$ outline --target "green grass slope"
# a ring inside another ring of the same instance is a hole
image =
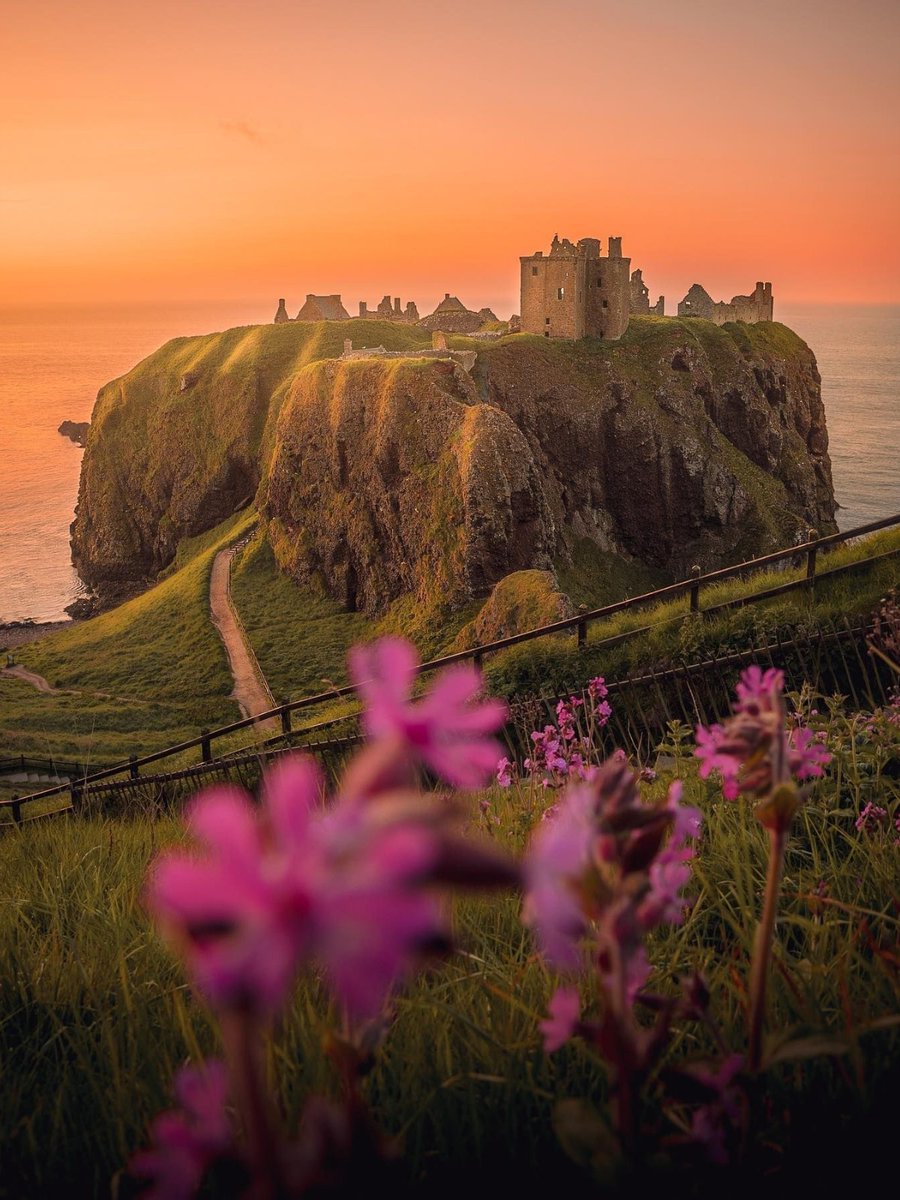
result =
[[[111,763],[134,753],[148,752],[196,735],[201,728],[224,724],[241,716],[236,703],[228,698],[233,685],[224,650],[209,616],[208,594],[210,570],[215,553],[252,527],[253,514],[241,513],[181,547],[178,558],[165,579],[145,593],[108,612],[22,648],[17,659],[63,692],[42,694],[26,683],[7,678],[0,680],[4,750]]]

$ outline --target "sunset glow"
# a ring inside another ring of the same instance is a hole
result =
[[[225,0],[108,1],[16,0],[4,6],[4,70],[0,83],[3,245],[0,302],[286,298],[293,312],[308,292],[341,292],[352,312],[360,298],[374,304],[386,292],[416,299],[423,313],[447,290],[506,314],[517,305],[518,256],[546,246],[555,231],[569,237],[623,235],[624,251],[671,307],[697,279],[720,299],[772,278],[778,301],[896,301],[900,274],[897,217],[900,207],[900,77],[896,70],[900,6],[875,0],[852,6],[825,0],[761,1],[750,8],[700,0],[677,6],[658,0],[573,0],[563,5],[527,0],[321,4],[267,0],[257,6]]]

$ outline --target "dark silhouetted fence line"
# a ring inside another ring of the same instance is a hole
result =
[[[688,726],[709,725],[728,716],[739,671],[752,664],[784,670],[788,690],[798,690],[808,680],[821,695],[845,694],[856,709],[873,709],[888,703],[896,681],[888,666],[867,652],[867,638],[873,627],[864,623],[851,626],[847,621],[835,627],[737,652],[693,664],[650,671],[609,683],[608,693],[612,714],[601,738],[607,753],[619,746],[645,763],[666,734],[670,722],[677,721]],[[556,704],[581,691],[580,687],[548,696],[537,696],[512,704],[506,740],[512,757],[521,759],[531,751],[530,732],[554,720]]]
[[[485,657],[519,644],[574,630],[580,647],[586,646],[588,625],[624,611],[688,595],[689,611],[591,643],[592,649],[619,644],[669,622],[679,621],[694,613],[710,614],[759,602],[796,591],[813,590],[816,584],[883,562],[900,554],[898,549],[867,557],[824,571],[816,571],[819,551],[900,524],[900,513],[850,530],[811,540],[751,560],[703,574],[692,574],[691,578],[569,618],[428,661],[418,668],[423,675],[461,661],[472,661],[480,665]],[[319,726],[293,731],[292,713],[354,695],[352,684],[283,704],[256,716],[233,722],[162,750],[138,757],[132,756],[127,762],[79,776],[78,788],[90,787],[128,772],[131,781],[138,779],[142,768],[199,748],[202,766],[221,761],[212,754],[214,741],[273,718],[281,718],[282,735],[262,742],[258,749],[264,751],[266,747],[338,723],[346,718],[323,722]],[[806,574],[795,580],[704,608],[700,604],[701,590],[744,574],[753,573],[790,560],[806,558]],[[12,806],[14,818],[21,819],[21,805],[67,792],[69,785],[62,784],[21,797],[0,802],[0,807]],[[228,757],[248,752],[234,750]]]

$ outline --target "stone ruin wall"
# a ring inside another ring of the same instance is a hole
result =
[[[630,315],[643,315],[664,316],[665,300],[661,294],[655,305],[651,305],[649,297],[650,293],[649,288],[644,282],[641,269],[637,269],[631,274],[630,287],[631,291],[630,300]]]
[[[402,308],[400,297],[395,297],[392,304],[390,295],[386,294],[374,310],[370,310],[365,301],[359,301],[359,317],[363,319],[373,319],[394,321],[411,324],[416,323],[421,319],[415,302],[411,300]]]
[[[734,296],[730,302],[714,302],[700,284],[693,285],[678,306],[677,311],[679,317],[698,317],[709,320],[718,325],[736,321],[755,323],[773,320],[774,307],[771,282],[756,282],[753,293],[746,296],[742,295]]]

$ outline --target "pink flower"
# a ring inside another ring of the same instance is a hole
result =
[[[227,1094],[227,1078],[224,1064],[211,1060],[201,1069],[185,1067],[176,1074],[175,1093],[180,1108],[160,1114],[153,1122],[151,1128],[154,1146],[133,1156],[129,1169],[134,1175],[151,1181],[149,1188],[140,1194],[150,1200],[185,1200],[195,1194],[206,1170],[213,1161],[231,1150],[232,1140],[230,1125],[225,1109]]]
[[[743,1056],[734,1053],[718,1065],[718,1069],[693,1064],[685,1073],[694,1081],[695,1086],[710,1098],[693,1112],[691,1126],[691,1140],[704,1147],[709,1160],[720,1165],[728,1164],[729,1158],[729,1143],[741,1120],[743,1100],[741,1090],[735,1079],[743,1068]]]
[[[580,1015],[580,1000],[576,988],[560,987],[554,993],[548,1005],[548,1017],[538,1024],[543,1036],[543,1045],[546,1053],[552,1053],[561,1048],[574,1034],[578,1024]]]
[[[855,828],[861,832],[872,832],[888,821],[888,811],[870,801],[864,807],[855,823]],[[900,829],[900,823],[896,826]]]
[[[506,718],[506,707],[499,699],[473,703],[482,687],[481,673],[467,664],[448,668],[438,676],[428,693],[419,702],[411,699],[419,658],[413,645],[403,639],[387,637],[368,645],[354,646],[349,655],[350,674],[364,704],[363,725],[368,736],[373,739],[397,738],[435,774],[458,787],[471,788],[485,784],[493,773],[503,749],[491,735],[502,727]]]
[[[580,878],[590,863],[592,832],[590,817],[591,793],[582,788],[570,788],[552,818],[543,820],[532,840],[525,862],[526,896],[524,919],[533,929],[543,953],[550,963],[562,968],[577,966],[580,958],[579,941],[587,926],[579,895]]]
[[[780,700],[784,686],[784,672],[775,668],[769,668],[764,673],[758,665],[752,665],[743,672],[736,688],[737,701],[733,707],[735,712],[746,712],[752,715],[780,711]]]
[[[734,800],[741,792],[758,798],[768,795],[778,783],[785,782],[792,776],[799,780],[821,776],[831,756],[822,743],[822,736],[797,723],[787,732],[783,693],[783,673],[772,668],[764,672],[758,667],[750,667],[743,673],[736,689],[738,698],[733,707],[734,715],[721,724],[716,724],[707,729],[698,726],[695,756],[701,760],[700,778],[706,778],[715,770],[721,775],[725,799]]]
[[[336,996],[356,1015],[376,1013],[395,979],[409,967],[420,947],[435,936],[441,927],[436,900],[422,887],[439,851],[436,839],[429,829],[408,819],[384,820],[379,805],[343,804],[330,809],[320,808],[321,780],[313,760],[294,755],[265,778],[265,807],[257,810],[249,796],[233,788],[212,789],[192,802],[188,825],[206,853],[168,852],[157,861],[148,881],[147,901],[163,929],[182,950],[198,988],[217,1006],[271,1013],[281,1005],[301,963],[314,960],[324,967]]]
[[[505,788],[511,787],[512,782],[512,773],[513,765],[508,757],[502,757],[497,765],[495,776],[498,786]]]
[[[823,767],[831,761],[832,756],[823,745],[819,735],[806,727],[798,727],[790,731],[788,738],[788,750],[791,772],[799,780],[823,776]]]
[[[312,903],[308,874],[297,859],[309,857],[309,808],[319,796],[313,768],[305,763],[297,769],[294,812],[288,813],[284,804],[269,813],[265,827],[249,795],[233,787],[214,788],[200,794],[187,809],[188,829],[206,853],[197,855],[174,849],[157,858],[147,884],[147,903],[165,933],[183,951],[197,987],[216,1005],[268,1012],[278,1008],[293,978],[304,945]]]

